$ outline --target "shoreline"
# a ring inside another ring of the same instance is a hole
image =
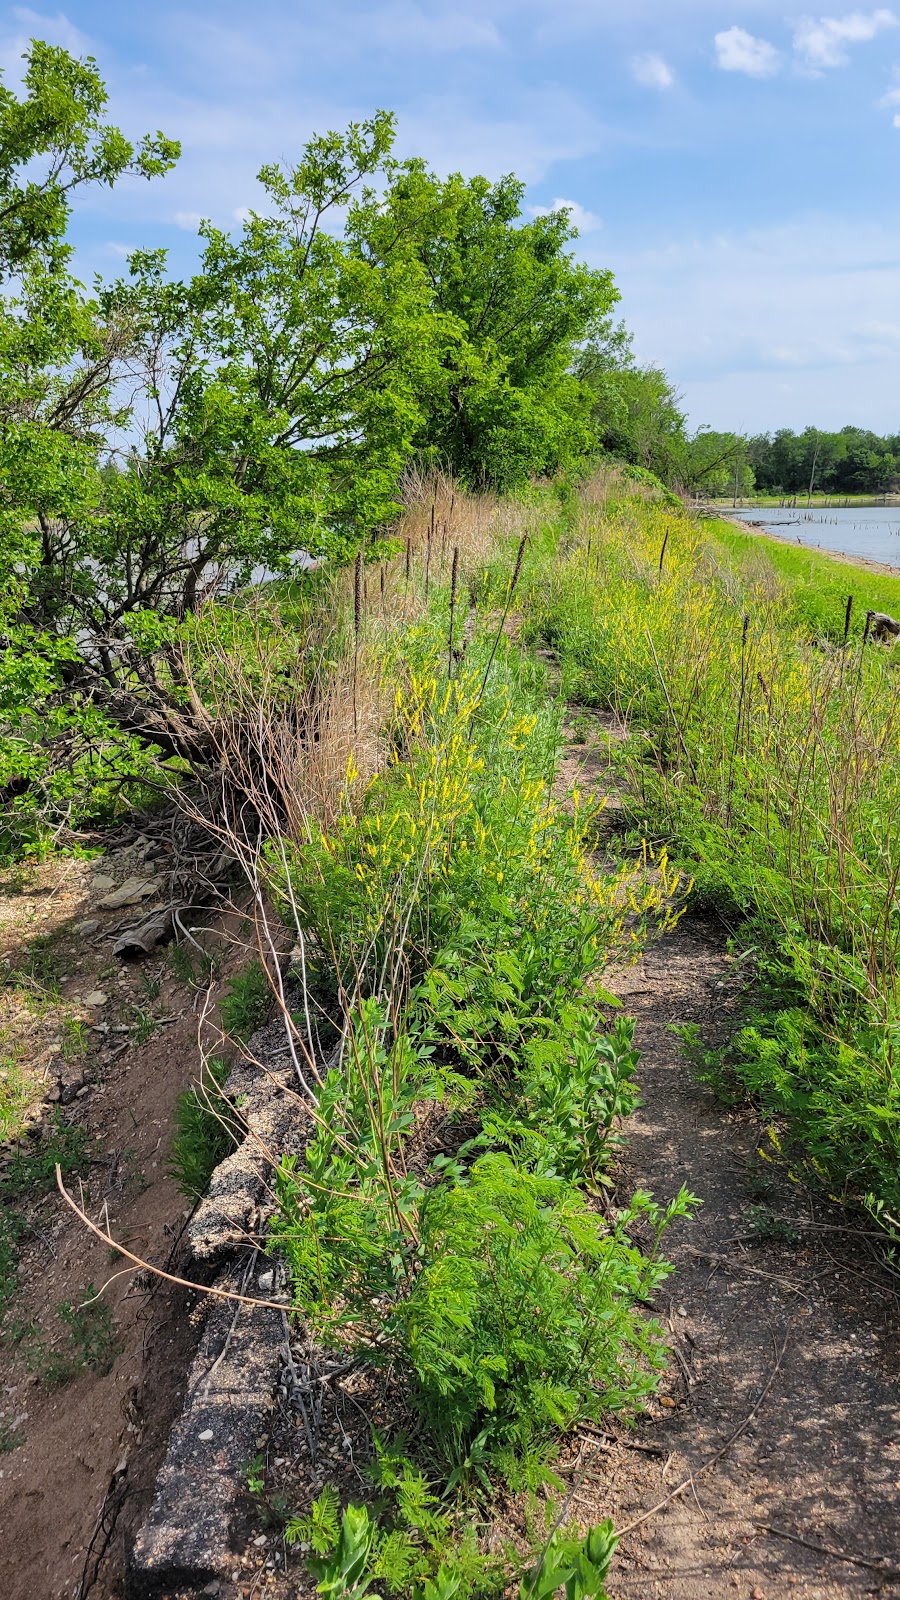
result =
[[[871,572],[900,579],[900,566],[895,566],[860,555],[831,550],[824,547],[806,544],[801,540],[788,538],[773,532],[762,524],[737,518],[716,510],[704,510],[699,514],[707,518],[729,523],[733,527],[757,537],[781,543],[791,548],[807,550],[811,554],[825,557],[839,564],[853,565]]]

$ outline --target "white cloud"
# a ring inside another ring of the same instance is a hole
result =
[[[551,212],[568,211],[572,224],[580,234],[597,231],[602,225],[602,219],[584,207],[579,202],[556,197],[550,207],[540,206],[529,207],[531,214],[536,217],[549,215]]]
[[[634,334],[638,356],[664,366],[685,396],[692,423],[765,430],[782,425],[836,427],[852,422],[884,432],[896,424],[897,307],[900,302],[900,227],[816,214],[800,216],[777,227],[669,238],[650,250],[617,250],[605,231],[602,244],[589,242],[582,253],[592,262],[612,268],[622,295],[621,313]]]
[[[90,40],[61,11],[52,16],[39,13],[27,7],[13,7],[10,14],[15,26],[9,29],[0,29],[0,70],[8,87],[17,87],[24,77],[24,63],[22,59],[32,39],[39,38],[49,43],[61,46],[78,57],[92,53]]]
[[[641,86],[662,91],[673,86],[675,80],[673,71],[659,54],[650,53],[634,57],[631,64],[633,78]]]
[[[608,141],[607,131],[576,93],[554,85],[520,91],[514,101],[514,115],[491,114],[463,93],[425,94],[406,104],[398,120],[397,155],[423,157],[442,175],[456,170],[468,174],[480,173],[493,180],[512,172],[528,184],[541,182],[555,162],[584,159],[602,149]]]
[[[878,102],[879,108],[888,109],[900,106],[900,69],[895,68],[893,74],[894,80],[894,86],[885,93]],[[892,125],[896,128],[900,128],[900,113],[895,113],[892,119]]]
[[[178,228],[195,233],[203,219],[200,213],[192,211],[176,211],[171,219]]]
[[[752,77],[765,78],[777,74],[781,64],[780,52],[768,41],[755,37],[742,28],[734,26],[727,30],[717,33],[714,38],[717,66],[723,70],[743,73]]]
[[[794,48],[806,68],[817,73],[825,69],[845,64],[848,59],[846,45],[867,42],[883,29],[897,26],[897,18],[890,10],[880,8],[868,14],[853,12],[841,18],[824,17],[817,19],[804,16],[797,25],[794,34]]]

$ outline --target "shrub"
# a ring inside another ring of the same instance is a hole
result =
[[[514,1164],[506,1153],[484,1154],[460,1182],[434,1186],[420,1206],[419,1270],[387,1325],[413,1371],[422,1419],[437,1449],[456,1471],[476,1461],[495,1464],[507,1454],[524,1457],[578,1420],[637,1405],[654,1389],[653,1370],[663,1362],[658,1328],[634,1312],[634,1301],[647,1298],[670,1269],[629,1244],[628,1228],[639,1216],[651,1224],[658,1239],[671,1217],[686,1210],[686,1194],[661,1214],[645,1195],[638,1195],[612,1228],[590,1210],[576,1190],[560,1178],[541,1177]]]

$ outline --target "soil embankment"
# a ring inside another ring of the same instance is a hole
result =
[[[18,1220],[18,1273],[0,1333],[0,1522],[0,1592],[5,1600],[110,1600],[121,1595],[126,1545],[149,1505],[198,1334],[192,1315],[197,1296],[130,1268],[84,1230],[53,1189],[51,1175],[24,1187],[13,1201]],[[25,1134],[0,1157],[0,1176],[22,1160],[36,1169],[42,1151],[52,1152],[61,1126],[83,1154],[66,1182],[137,1256],[161,1265],[175,1258],[190,1208],[168,1170],[177,1096],[196,1079],[198,1014],[210,980],[181,963],[177,976],[165,949],[136,962],[114,960],[111,947],[123,923],[139,919],[164,887],[170,858],[165,842],[132,832],[112,836],[107,851],[92,864],[64,859],[7,877],[0,906],[8,1053],[31,1108]],[[188,920],[204,923],[216,970],[212,994],[243,957],[236,917],[214,912]],[[104,1289],[101,1306],[108,1307],[77,1342],[58,1308],[81,1305],[91,1286]],[[101,903],[137,881],[151,887],[117,907]]]

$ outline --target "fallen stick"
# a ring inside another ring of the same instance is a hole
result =
[[[700,1250],[693,1246],[682,1246],[686,1254],[712,1262],[715,1266],[738,1271],[782,1284],[801,1294],[807,1292],[803,1286],[783,1276],[766,1272],[748,1265],[737,1259],[719,1254]]]
[[[285,1312],[291,1309],[285,1300],[278,1301],[252,1298],[238,1293],[196,1283],[168,1272],[133,1254],[107,1231],[92,1222],[65,1188],[62,1178],[60,1165],[56,1163],[56,1185],[65,1202],[88,1230],[109,1247],[133,1263],[135,1267],[173,1284],[193,1291],[201,1295],[208,1295],[233,1302]]]
[[[883,1582],[900,1582],[900,1568],[887,1568],[879,1561],[851,1555],[827,1546],[811,1541],[791,1532],[760,1522],[754,1522],[756,1527],[775,1536],[798,1544],[820,1555],[824,1555],[874,1571],[880,1576]]]

